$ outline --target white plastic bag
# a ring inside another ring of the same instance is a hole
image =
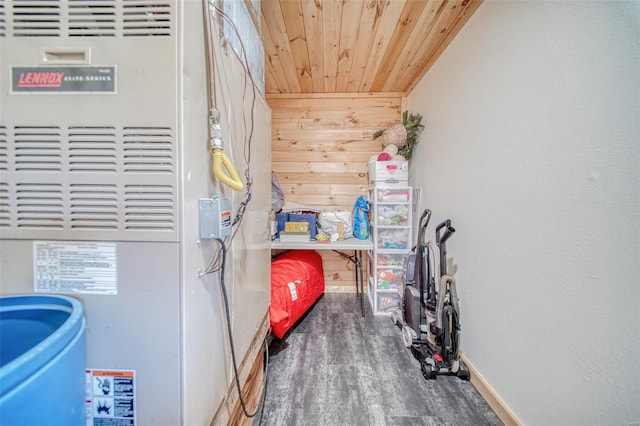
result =
[[[334,210],[332,211],[324,211],[319,213],[318,222],[319,226],[324,233],[331,234],[338,234],[338,223],[344,224],[344,238],[349,238],[353,236],[353,230],[351,212],[344,210]]]

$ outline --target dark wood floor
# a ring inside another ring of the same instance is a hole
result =
[[[353,294],[325,294],[288,335],[283,340],[274,340],[270,346],[267,391],[262,417],[256,416],[252,425],[311,425],[315,426],[366,425],[503,425],[498,418],[470,383],[454,377],[441,376],[429,382],[423,378],[418,362],[403,344],[399,328],[395,327],[388,317],[374,316],[365,298],[366,318],[361,318],[359,299]]]

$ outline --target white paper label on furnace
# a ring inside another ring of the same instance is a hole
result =
[[[33,241],[34,291],[38,293],[60,293],[117,295],[117,268],[116,243],[108,242],[77,242],[55,241]]]

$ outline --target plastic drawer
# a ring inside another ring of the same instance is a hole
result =
[[[376,221],[376,226],[409,226],[410,204],[383,205],[378,205]]]
[[[395,309],[400,308],[401,301],[400,296],[397,292],[377,292],[376,299],[377,297],[377,304],[378,312],[389,312]]]
[[[405,250],[409,248],[410,240],[411,237],[409,228],[401,228],[397,229],[387,228],[379,228],[377,235],[376,245],[378,249],[392,249]]]
[[[377,254],[376,259],[376,267],[395,268],[404,268],[405,264],[404,264],[407,254]]]
[[[402,287],[403,283],[403,278],[404,272],[400,269],[378,269],[376,273],[376,277],[377,289],[397,289]]]
[[[411,188],[406,187],[402,188],[388,188],[376,188],[376,198],[378,202],[385,203],[399,203],[405,202],[407,203],[411,201]]]

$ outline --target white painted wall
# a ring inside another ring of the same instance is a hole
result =
[[[408,98],[408,110],[423,114],[426,127],[412,161],[410,176],[412,185],[424,188],[423,205],[435,213],[429,233],[438,221],[450,217],[458,231],[448,242],[448,251],[458,269],[456,274],[461,302],[462,351],[509,407],[526,425],[624,425],[640,423],[640,311],[640,124],[640,7],[638,2],[588,2],[490,1],[485,1]]]
[[[222,184],[211,174],[211,161],[208,151],[206,73],[203,32],[202,3],[198,1],[180,2],[185,19],[181,41],[182,92],[188,101],[183,103],[181,112],[183,147],[182,193],[184,198],[181,261],[182,333],[183,355],[182,369],[183,401],[182,425],[209,425],[234,380],[234,374],[219,276],[217,272],[198,277],[218,251],[218,243],[209,239],[199,240],[198,200],[216,195],[232,199],[234,216],[246,192],[237,192]],[[255,99],[255,111],[251,111],[253,95],[240,61],[230,49],[224,50],[218,41],[214,45],[216,105],[220,113],[225,152],[244,181],[244,171],[249,167],[245,159],[250,160],[250,171],[253,178],[252,195],[243,220],[229,249],[226,265],[225,284],[230,305],[236,360],[240,366],[268,310],[270,299],[270,267],[269,221],[271,185],[270,109],[259,92]],[[245,144],[253,121],[252,144]]]

